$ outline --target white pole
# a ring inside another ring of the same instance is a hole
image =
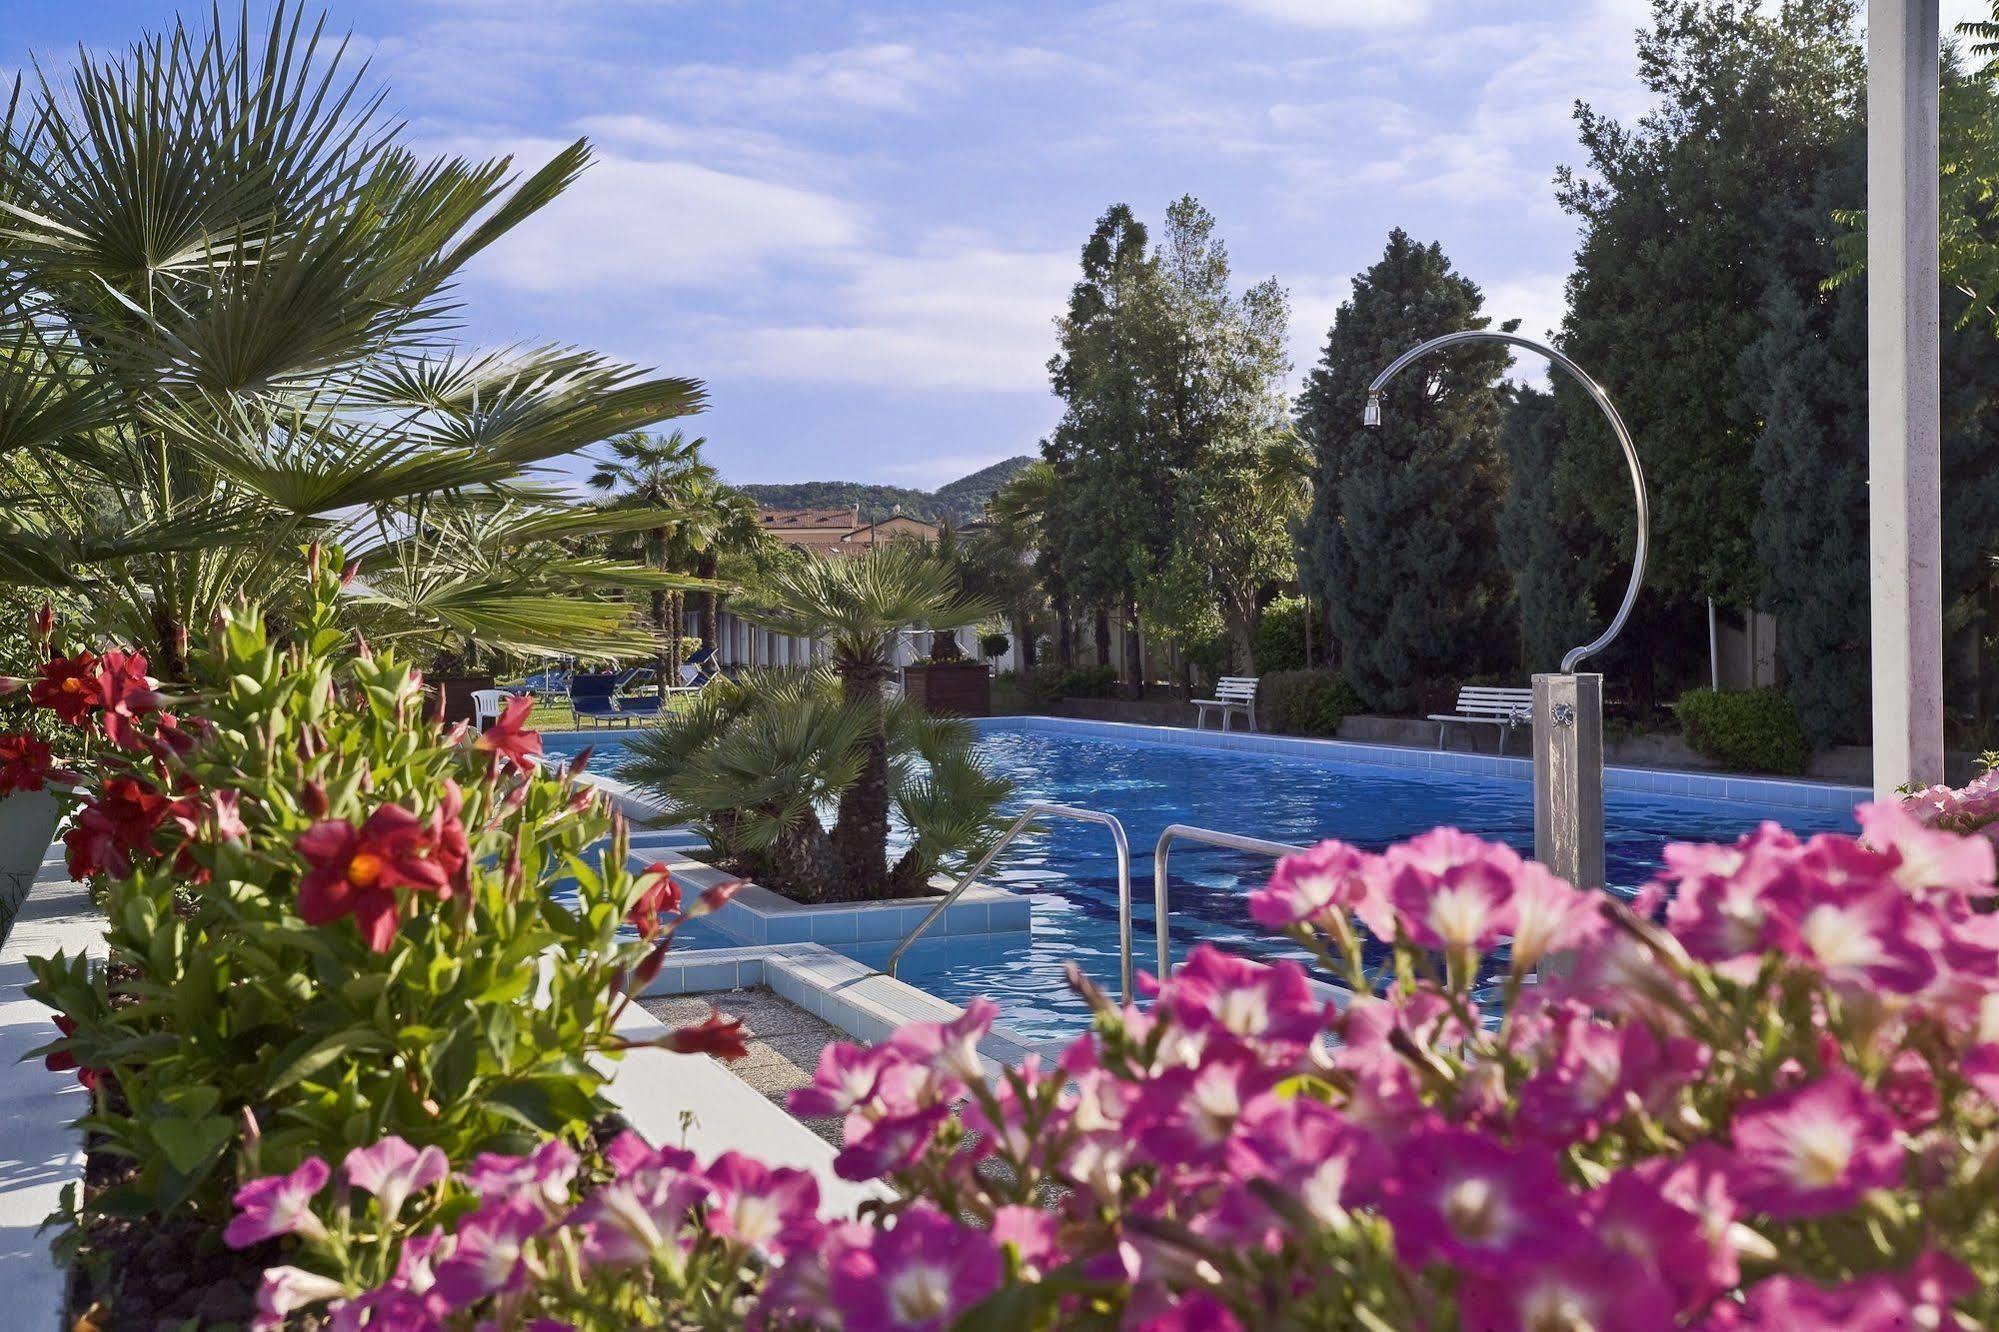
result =
[[[1707,601],[1707,621],[1710,657],[1711,688],[1718,693],[1720,689],[1717,613],[1714,601],[1711,596]]]
[[[1939,0],[1868,0],[1868,262],[1870,548],[1874,785],[1883,798],[1907,781],[1926,786],[1943,778],[1942,594],[1941,590],[1939,200]]]

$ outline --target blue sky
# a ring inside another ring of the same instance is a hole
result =
[[[1649,8],[1642,0],[940,0],[851,4],[812,0],[333,0],[333,24],[351,30],[420,149],[540,159],[577,134],[590,136],[601,160],[569,194],[477,263],[466,285],[468,342],[565,340],[708,382],[712,408],[687,425],[710,438],[710,457],[736,482],[842,478],[930,486],[1034,446],[1059,415],[1043,370],[1082,241],[1105,206],[1124,200],[1155,222],[1170,199],[1191,191],[1216,213],[1242,282],[1273,274],[1291,291],[1296,373],[1308,367],[1352,275],[1376,258],[1392,225],[1436,241],[1487,291],[1490,312],[1542,333],[1557,323],[1576,231],[1551,197],[1555,166],[1579,160],[1569,108],[1578,97],[1626,118],[1642,111],[1631,38]],[[123,43],[172,16],[174,4],[19,0],[0,8],[0,67]],[[1944,0],[1946,23],[1976,7],[1973,0]]]

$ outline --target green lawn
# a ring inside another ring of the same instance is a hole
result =
[[[534,708],[530,713],[527,724],[533,730],[562,730],[575,729],[571,711],[566,701],[559,699],[538,699]],[[689,696],[682,695],[668,701],[665,711],[672,711],[686,705]],[[613,729],[628,729],[627,724],[613,722]],[[587,721],[582,729],[588,730],[593,728]]]

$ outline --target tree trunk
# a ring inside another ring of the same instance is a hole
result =
[[[673,659],[678,647],[678,637],[669,632],[671,613],[671,595],[666,589],[654,589],[651,594],[651,615],[655,629],[661,636],[656,652],[654,666],[659,683],[664,687],[671,681],[676,683]]]
[[[766,885],[802,902],[842,901],[840,863],[830,838],[815,818],[808,816],[804,824],[779,836],[764,854],[773,871],[773,882]]]
[[[1067,599],[1063,598],[1055,602],[1055,612],[1057,621],[1056,650],[1057,664],[1065,670],[1074,666],[1074,625]]]
[[[1016,671],[1030,673],[1037,667],[1037,646],[1032,613],[1022,609],[1014,615],[1013,622],[1016,652],[1015,661]]]
[[[830,834],[831,848],[839,864],[840,900],[862,900],[882,894],[889,888],[886,852],[889,830],[889,778],[885,736],[881,727],[882,680],[871,668],[844,663],[835,667],[841,674],[843,699],[868,709],[874,721],[862,745],[862,766],[857,779],[840,795],[836,822]]]
[[[1143,698],[1148,690],[1143,654],[1143,642],[1139,631],[1137,611],[1134,601],[1127,601],[1123,614],[1125,670],[1135,696]]]
[[[1114,666],[1112,651],[1110,614],[1107,607],[1100,606],[1095,609],[1095,646],[1098,666]]]
[[[719,626],[719,593],[711,588],[700,593],[699,612],[699,629],[702,642],[705,647],[718,650]],[[712,580],[717,574],[717,559],[712,547],[701,554],[698,566],[699,576]]]

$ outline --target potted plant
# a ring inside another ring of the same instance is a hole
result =
[[[954,630],[933,627],[931,652],[927,660],[911,662],[903,668],[904,696],[927,712],[938,715],[987,716],[991,714],[991,673],[986,663],[968,658],[959,645]]]

